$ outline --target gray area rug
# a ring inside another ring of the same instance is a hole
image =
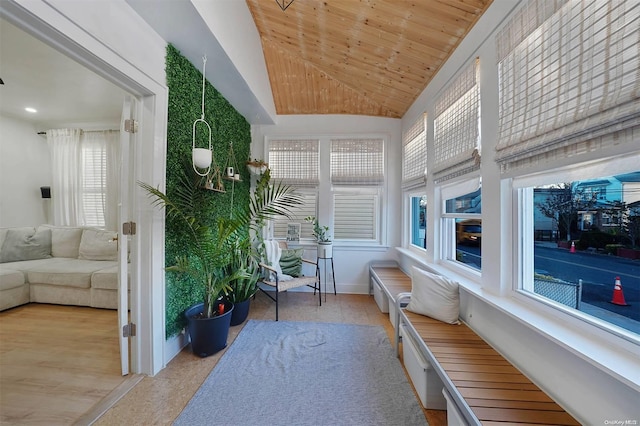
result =
[[[331,323],[323,323],[249,320],[173,425],[229,425],[240,426],[263,425],[427,425],[423,412],[382,327]]]

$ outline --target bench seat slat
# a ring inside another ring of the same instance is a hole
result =
[[[516,408],[533,410],[552,411],[562,411],[561,407],[559,407],[554,403],[544,402],[508,400],[484,399],[464,398],[470,405],[476,407],[482,407],[507,408],[512,409]]]
[[[558,425],[577,426],[581,425],[565,412],[512,409],[477,407],[471,407],[481,422],[488,421],[498,421],[521,422],[525,422],[542,425]]]
[[[510,365],[481,364],[474,364],[466,362],[457,363],[444,361],[440,363],[445,370],[462,372],[467,371],[473,371],[483,373],[506,374],[520,374],[519,370]]]
[[[532,383],[526,377],[521,374],[499,374],[472,372],[449,371],[445,369],[448,375],[453,381],[458,380],[465,380],[481,382],[494,382],[517,383]]]
[[[539,389],[535,384],[531,383],[516,383],[494,382],[481,382],[473,381],[457,380],[453,382],[457,387],[474,388],[480,388],[484,389],[488,388],[501,389],[531,390],[537,390]]]
[[[470,388],[458,387],[460,394],[466,398],[487,399],[503,400],[522,401],[548,402],[556,404],[553,400],[540,390],[526,390],[510,389],[486,388]]]

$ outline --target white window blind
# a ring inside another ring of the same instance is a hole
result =
[[[377,193],[363,193],[341,192],[334,194],[334,239],[341,240],[374,241],[378,239],[378,223],[379,197]]]
[[[82,225],[88,226],[105,227],[106,196],[106,176],[107,158],[106,147],[104,143],[91,143],[83,142],[82,147],[82,213],[79,217],[83,218]]]
[[[308,216],[317,216],[317,193],[295,191],[302,199],[303,203],[291,211],[291,218],[281,217],[275,218],[273,221],[273,234],[274,238],[287,238],[287,223],[301,223],[300,239],[313,238],[312,234],[313,226],[304,220]]]
[[[477,59],[464,68],[461,74],[449,85],[445,89],[441,96],[437,99],[435,107],[434,134],[434,178],[437,183],[480,169],[480,134],[479,130],[480,108],[480,94],[477,82]]]
[[[427,163],[426,124],[426,114],[421,114],[414,124],[403,133],[403,154],[402,185],[403,189],[413,188],[425,184],[425,175]]]
[[[268,144],[268,160],[271,172],[271,179],[275,181],[280,181],[285,184],[297,186],[317,186],[319,179],[319,141],[316,139],[302,139],[298,140],[270,140]]]
[[[499,138],[496,158],[503,172],[552,160],[565,158],[625,143],[636,143],[640,136],[640,30],[640,1],[621,1],[529,0],[497,35],[499,82]]]
[[[384,139],[331,139],[331,183],[335,185],[382,185],[384,181]]]

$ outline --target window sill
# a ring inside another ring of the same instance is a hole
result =
[[[436,272],[458,281],[463,290],[507,315],[599,369],[605,372],[636,391],[640,391],[640,360],[637,355],[640,350],[638,343],[617,336],[608,331],[545,304],[511,291],[507,296],[496,295],[484,289],[476,282],[444,265],[428,263],[405,248],[396,248],[401,256],[405,256],[429,270]]]

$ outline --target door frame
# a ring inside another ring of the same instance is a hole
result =
[[[136,147],[136,181],[144,181],[165,190],[167,105],[168,93],[164,71],[164,52],[167,44],[124,1],[96,2],[67,2],[59,0],[5,0],[0,3],[0,16],[138,98],[139,143]],[[138,187],[135,194],[136,208],[133,220],[137,223],[137,237],[132,250],[136,257],[131,275],[131,321],[137,325],[137,337],[131,340],[131,368],[133,373],[156,375],[166,364],[164,353],[165,337],[164,226],[164,213],[153,207]]]

